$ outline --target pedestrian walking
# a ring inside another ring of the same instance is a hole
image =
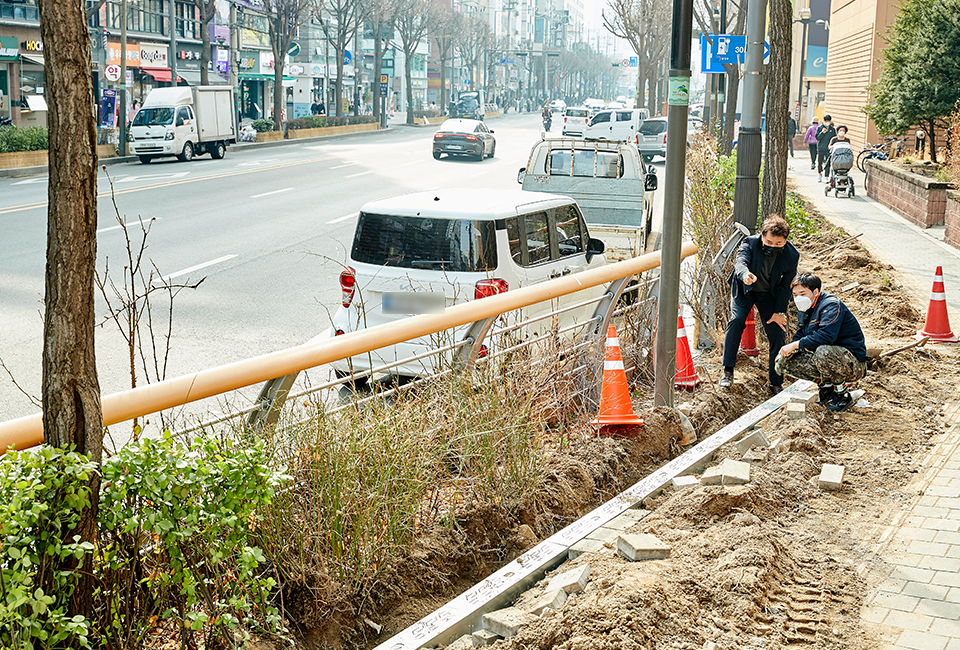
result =
[[[798,125],[796,120],[790,115],[788,119],[788,139],[789,145],[790,157],[794,157],[794,139],[798,132]]]
[[[731,318],[726,329],[723,353],[723,375],[719,382],[721,388],[731,387],[733,381],[735,364],[747,318],[755,305],[765,329],[770,346],[768,370],[771,393],[776,394],[782,390],[783,377],[775,370],[775,360],[785,341],[786,323],[786,312],[791,296],[791,283],[796,274],[800,253],[788,240],[790,227],[780,215],[772,214],[763,221],[760,233],[746,238],[737,251],[734,267],[728,279],[731,290]]]
[[[803,272],[792,283],[793,298],[798,310],[798,326],[791,343],[781,348],[776,361],[777,371],[782,374],[819,383],[820,402],[827,410],[840,411],[850,405],[852,399],[845,385],[865,377],[867,356],[864,335],[858,321],[839,298],[822,290],[822,282],[818,276]]]
[[[829,177],[830,170],[829,159],[829,144],[836,135],[836,130],[832,123],[832,119],[830,115],[823,115],[823,122],[818,129],[816,135],[818,150],[817,166],[819,175],[818,182],[822,182],[824,173]]]
[[[804,144],[808,146],[811,159],[811,170],[815,169],[816,167],[818,152],[818,145],[816,137],[816,133],[819,126],[819,120],[814,117],[812,124],[807,130],[804,137]]]

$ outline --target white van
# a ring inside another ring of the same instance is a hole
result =
[[[228,145],[236,142],[236,131],[231,87],[227,86],[207,86],[189,87],[179,86],[167,88],[158,88],[151,91],[131,123],[128,148],[131,153],[138,156],[141,163],[147,164],[155,158],[163,156],[176,156],[182,161],[191,161],[194,156],[209,153],[213,159],[223,159]]]
[[[603,242],[591,238],[579,208],[573,198],[514,190],[474,189],[451,189],[411,194],[367,203],[361,208],[346,268],[340,275],[342,302],[333,317],[331,337],[399,320],[414,314],[435,312],[462,303],[604,265]],[[438,348],[438,336],[406,342],[331,364],[339,376],[363,372]],[[605,287],[596,287],[524,309],[524,319],[603,295]],[[389,372],[403,376],[426,375],[451,359],[449,352],[443,360],[434,356],[400,365]],[[590,319],[590,305],[561,313],[560,327]],[[462,339],[465,326],[453,334]]]
[[[648,115],[647,109],[611,109],[597,112],[583,130],[583,138],[590,140],[605,140],[627,142],[635,142],[640,125]]]

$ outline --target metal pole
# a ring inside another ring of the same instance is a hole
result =
[[[756,231],[759,201],[759,175],[762,151],[761,114],[764,94],[763,67],[766,0],[751,0],[748,4],[744,87],[743,117],[738,139],[737,171],[734,198],[734,221],[743,224],[752,232]]]
[[[237,22],[237,11],[236,4],[231,1],[230,6],[229,21],[231,30],[230,35],[230,54],[231,60],[229,68],[230,74],[230,82],[233,93],[234,105],[235,133],[239,141],[240,127],[240,101],[241,99],[240,94],[238,70],[240,53],[239,48],[239,30]]]
[[[800,119],[800,110],[802,110],[803,86],[805,62],[806,43],[809,18],[805,19],[801,19],[802,27],[802,38],[801,55],[798,85],[798,114],[797,118],[798,122],[798,126],[803,123]]]
[[[717,123],[722,127],[725,115],[725,101],[726,79],[726,75],[724,72],[719,78],[717,117]],[[719,23],[721,33],[727,34],[727,0],[721,0]]]
[[[170,32],[170,57],[171,79],[171,86],[174,87],[178,86],[176,40],[176,27],[175,4],[175,0],[169,0]]]
[[[672,34],[667,114],[668,120],[666,162],[664,179],[663,240],[655,363],[655,406],[672,406],[675,374],[676,340],[676,319],[678,315],[685,171],[691,51],[693,0],[673,0]]]
[[[120,100],[119,114],[118,116],[120,156],[126,156],[127,154],[126,93],[126,75],[127,69],[126,60],[127,38],[127,0],[121,0],[121,36],[120,47],[121,71],[119,88]]]

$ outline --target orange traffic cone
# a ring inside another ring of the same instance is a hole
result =
[[[696,373],[693,363],[692,356],[683,321],[682,316],[678,316],[678,328],[676,354],[676,362],[675,385],[677,389],[685,389],[694,390],[702,381]]]
[[[643,425],[643,420],[634,413],[627,382],[615,327],[611,324],[608,330],[599,416],[590,424],[599,427],[601,435],[612,435],[628,433],[630,429]]]
[[[928,311],[924,328],[916,334],[915,338],[929,337],[931,342],[958,342],[958,336],[951,331],[949,321],[945,296],[945,289],[943,281],[942,267],[938,266],[936,270]]]
[[[746,356],[759,356],[759,351],[756,342],[755,308],[752,307],[746,321],[746,325],[741,338],[740,349]]]

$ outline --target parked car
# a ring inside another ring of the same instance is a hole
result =
[[[641,125],[635,141],[640,152],[647,163],[651,162],[656,155],[666,157],[667,117],[658,117],[645,120]],[[695,136],[702,128],[702,120],[694,117],[689,117],[687,127],[687,145],[691,145]]]
[[[586,126],[583,133],[585,139],[597,140],[626,141],[635,142],[640,123],[647,117],[647,109],[613,109],[598,111]]]
[[[149,93],[142,107],[133,118],[129,134],[129,149],[132,154],[137,155],[141,163],[147,164],[155,158],[163,156],[176,156],[182,161],[191,161],[194,156],[209,153],[213,159],[223,159],[228,145],[236,142],[237,136],[230,88],[226,86],[210,86],[186,87],[156,88]]]
[[[445,121],[434,135],[433,142],[433,157],[439,160],[442,154],[461,156],[473,156],[480,160],[486,157],[492,158],[495,154],[496,142],[493,130],[487,128],[484,122],[477,120],[452,118]]]
[[[562,130],[562,135],[582,136],[585,128],[590,118],[590,112],[588,108],[580,106],[578,107],[572,107],[565,109],[563,117]]]
[[[555,99],[550,102],[549,105],[551,112],[561,112],[565,110],[567,106],[563,100],[559,99]]]
[[[592,239],[576,201],[568,197],[515,190],[483,189],[449,189],[417,193],[367,203],[361,208],[346,268],[340,275],[342,301],[333,318],[331,337],[393,322],[414,314],[441,311],[445,308],[606,264],[603,241]],[[331,364],[339,376],[365,371],[421,354],[447,341],[440,337],[424,337]],[[605,292],[601,286],[527,308],[520,313],[523,319],[546,315],[559,306],[576,305]],[[424,375],[450,362],[450,352],[443,360],[432,357],[403,363],[389,372],[405,376]],[[589,320],[591,306],[585,305],[560,314],[560,326]],[[459,341],[466,326],[451,332]],[[529,327],[543,327],[547,319]],[[484,344],[496,348],[496,339]]]

